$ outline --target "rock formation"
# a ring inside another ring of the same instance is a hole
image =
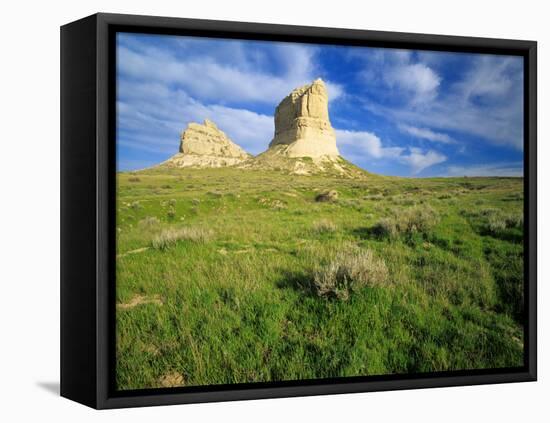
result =
[[[257,156],[253,157],[232,141],[211,121],[205,119],[204,124],[190,123],[181,136],[180,151],[159,166],[176,168],[193,167],[201,168],[212,167],[235,166],[242,169],[249,169],[279,171],[292,175],[302,175],[325,174],[340,177],[364,177],[366,173],[341,157],[337,148],[335,132],[331,125],[328,110],[328,95],[324,82],[319,78],[312,83],[295,89],[279,103],[275,111],[275,134],[267,150]]]
[[[339,153],[336,144],[335,132],[330,123],[328,111],[328,95],[324,82],[320,79],[316,79],[313,83],[293,90],[277,107],[275,113],[275,135],[269,146],[271,148],[279,145],[284,146],[284,153],[289,157],[307,157],[316,158],[325,156],[338,157]]]
[[[364,172],[353,165],[340,156],[336,143],[335,132],[331,125],[328,112],[328,94],[324,83],[321,79],[317,79],[312,83],[295,89],[279,103],[275,111],[275,135],[267,150],[257,156],[238,165],[238,167],[246,169],[278,170],[292,175],[303,175],[324,174],[345,177],[364,177]]]
[[[252,157],[239,146],[230,140],[224,132],[219,129],[212,121],[205,119],[203,124],[191,122],[182,133],[179,152],[162,164],[171,167],[218,167],[236,165]]]

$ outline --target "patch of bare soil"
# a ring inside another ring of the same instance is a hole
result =
[[[150,304],[163,305],[162,301],[159,295],[149,296],[137,295],[131,299],[128,303],[118,303],[117,306],[118,309],[128,309],[133,308],[140,305],[146,304]]]
[[[142,349],[143,351],[152,355],[158,356],[161,352],[161,350],[155,345],[151,344],[147,344],[142,347]]]
[[[144,248],[140,248],[133,250],[128,251],[124,253],[122,253],[117,255],[117,258],[125,257],[125,256],[133,254],[136,254],[147,251],[150,248],[148,247],[142,247]]]
[[[172,372],[164,375],[159,379],[159,386],[162,387],[168,388],[169,387],[175,387],[184,386],[184,378],[181,374],[176,372]]]

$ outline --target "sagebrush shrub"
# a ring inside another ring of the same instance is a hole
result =
[[[407,234],[420,233],[427,233],[439,222],[439,215],[436,210],[427,205],[425,206],[419,206],[411,207],[401,211],[397,217],[396,224],[398,232]]]
[[[163,230],[163,231],[152,239],[151,246],[156,249],[164,250],[174,245],[179,241],[184,240],[200,243],[204,243],[211,239],[212,235],[212,231],[198,227],[182,227],[180,228],[171,228]]]
[[[499,214],[493,214],[488,217],[487,224],[487,226],[490,232],[494,233],[498,233],[506,229],[507,225],[506,224],[506,218],[503,216]]]
[[[487,231],[495,235],[498,235],[509,228],[523,228],[524,220],[523,212],[511,213],[506,214],[502,210],[493,208],[487,208],[480,211],[480,214],[486,218],[484,225]]]
[[[167,215],[169,219],[171,219],[175,218],[176,214],[176,209],[172,206],[171,205],[167,211]]]
[[[400,210],[394,212],[393,216],[380,219],[372,228],[373,233],[377,236],[381,237],[394,238],[401,234],[410,235],[417,233],[426,234],[439,222],[439,213],[429,205],[411,207]]]
[[[160,221],[157,217],[152,216],[148,216],[141,220],[140,220],[138,224],[142,227],[150,229],[159,225]]]
[[[506,216],[506,226],[509,227],[513,227],[522,228],[524,224],[524,216],[522,212],[521,212],[514,214],[510,214]]]
[[[334,259],[326,265],[316,269],[313,276],[313,286],[317,295],[324,297],[331,297],[343,300],[347,300],[352,293],[368,286],[372,287],[382,285],[386,283],[388,279],[388,270],[385,263],[382,259],[377,258],[371,250],[364,250],[356,248],[347,248],[337,253]]]

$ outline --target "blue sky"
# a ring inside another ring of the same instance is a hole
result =
[[[337,144],[342,156],[365,169],[379,174],[422,177],[431,176],[521,176],[523,171],[523,62],[521,57],[457,53],[236,40],[175,36],[119,33],[117,39],[117,170],[132,170],[147,167],[165,160],[178,151],[180,134],[190,122],[211,119],[235,142],[254,155],[266,149],[274,133],[273,115],[276,105],[293,89],[320,77],[326,82],[329,93],[329,115],[337,136]]]

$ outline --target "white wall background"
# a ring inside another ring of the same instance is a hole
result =
[[[175,1],[163,0],[27,1],[5,1],[2,6],[0,84],[1,124],[0,184],[1,188],[0,229],[0,420],[7,422],[20,421],[149,421],[164,422],[180,419],[187,421],[265,421],[269,422],[370,420],[379,421],[463,422],[468,421],[528,422],[549,421],[550,371],[545,355],[549,350],[549,328],[548,293],[550,228],[545,218],[550,212],[550,198],[546,183],[550,184],[549,116],[550,112],[550,32],[545,2],[536,0],[460,1],[423,0],[379,1],[336,0],[332,2],[284,0],[273,1],[219,0]],[[531,383],[317,397],[164,407],[96,412],[57,396],[59,371],[59,26],[98,11],[350,28],[537,40],[539,44],[539,322],[539,382]]]

